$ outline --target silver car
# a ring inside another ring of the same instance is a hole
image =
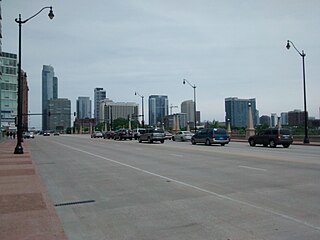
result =
[[[139,139],[139,143],[143,142],[141,141],[146,141],[150,143],[153,143],[154,141],[158,141],[162,143],[164,143],[165,138],[165,134],[163,130],[164,129],[156,128],[147,128],[145,132],[146,133],[141,134]]]
[[[173,141],[190,141],[192,137],[194,134],[192,132],[188,131],[178,131],[172,138]]]

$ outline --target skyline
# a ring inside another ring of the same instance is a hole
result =
[[[168,95],[169,105],[180,105],[182,101],[193,99],[193,90],[189,86],[181,84],[184,78],[197,86],[197,110],[201,111],[201,119],[224,121],[225,110],[224,105],[225,98],[231,97],[246,98],[255,98],[260,115],[269,115],[274,112],[278,114],[296,109],[303,110],[302,67],[301,57],[292,48],[288,51],[285,47],[287,40],[293,41],[297,48],[307,53],[306,60],[307,108],[309,116],[319,118],[319,95],[320,84],[317,78],[320,52],[319,44],[315,41],[320,35],[316,29],[320,22],[320,2],[315,0],[306,2],[285,0],[281,1],[232,1],[220,2],[203,0],[199,2],[177,0],[168,2],[164,1],[97,1],[93,4],[86,1],[77,1],[77,5],[60,1],[37,0],[25,2],[11,0],[2,2],[2,48],[4,52],[17,53],[18,43],[18,27],[14,20],[21,13],[23,19],[28,18],[44,6],[52,5],[55,16],[54,20],[49,20],[45,11],[22,27],[22,69],[28,74],[30,112],[41,112],[41,73],[42,65],[52,65],[59,80],[59,97],[71,99],[72,105],[72,112],[76,111],[76,99],[80,96],[93,98],[94,87],[102,87],[107,92],[107,96],[117,102],[136,102],[141,106],[141,99],[133,94],[137,91],[146,98],[151,95]],[[30,126],[35,122],[42,122],[38,117],[32,117]]]

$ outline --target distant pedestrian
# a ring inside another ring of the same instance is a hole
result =
[[[15,139],[16,133],[17,132],[13,132],[13,139]]]
[[[7,130],[6,134],[8,140],[9,137],[9,132]]]
[[[10,134],[10,139],[12,139],[12,137],[13,133],[11,131],[10,133],[9,136]]]

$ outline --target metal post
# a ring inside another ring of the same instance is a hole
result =
[[[296,47],[292,41],[288,40],[287,39],[287,43],[286,48],[289,50],[291,46],[290,43],[299,54],[302,58],[303,70],[303,82],[304,100],[304,128],[305,136],[303,142],[304,143],[310,143],[308,136],[308,118],[307,114],[306,97],[306,91],[305,74],[305,57],[306,55],[304,51],[300,52]]]
[[[305,132],[304,143],[308,143],[310,142],[308,136],[308,118],[307,114],[306,97],[306,90],[305,73],[305,57],[306,55],[303,50],[301,56],[302,56],[303,68],[303,81],[304,97],[304,120],[305,118],[304,124],[305,126],[304,130]]]
[[[197,130],[197,124],[196,109],[196,86],[195,85],[193,86],[194,90],[194,124],[195,134]]]
[[[21,38],[22,25],[39,14],[45,9],[49,9],[50,7],[50,11],[48,15],[51,20],[54,16],[51,5],[47,7],[44,7],[39,11],[37,13],[30,17],[25,20],[21,20],[21,14],[19,14],[19,18],[17,19],[16,17],[15,21],[19,26],[19,46],[18,53],[19,51],[18,68],[18,94],[17,92],[18,97],[17,101],[18,105],[17,110],[17,120],[18,118],[17,127],[17,144],[14,151],[14,154],[23,154],[23,148],[21,144],[22,140],[22,88],[22,80],[21,73],[22,69],[21,58],[21,42],[22,36]]]
[[[19,50],[18,77],[18,102],[17,100],[18,106],[18,111],[17,120],[18,118],[17,127],[17,144],[14,151],[14,154],[23,154],[23,148],[21,144],[22,140],[22,92],[21,73],[21,26],[22,28],[21,14],[19,14],[19,18],[18,22],[16,19],[16,21],[19,25]]]

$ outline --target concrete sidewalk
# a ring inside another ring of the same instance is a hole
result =
[[[27,240],[63,240],[67,239],[64,232],[60,221],[52,204],[49,199],[45,188],[37,172],[35,165],[32,160],[28,147],[27,141],[23,142],[24,154],[13,154],[16,144],[16,140],[5,140],[0,143],[0,240],[18,240],[22,239]]]

